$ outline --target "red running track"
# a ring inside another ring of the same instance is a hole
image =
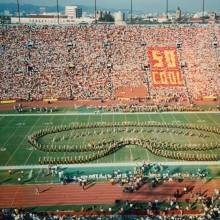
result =
[[[157,200],[162,201],[167,200],[174,199],[174,194],[178,188],[181,192],[186,185],[192,187],[192,191],[182,196],[179,200],[193,199],[193,197],[197,192],[201,192],[208,196],[212,195],[215,189],[220,189],[220,180],[212,180],[207,182],[201,181],[194,181],[186,180],[180,183],[175,181],[163,183],[163,184],[152,189],[147,183],[137,191],[133,193],[123,193],[123,187],[117,184],[112,186],[111,183],[97,183],[88,187],[84,190],[79,184],[57,185],[59,184],[39,185],[28,185],[0,186],[0,207],[20,207],[43,206],[70,205],[93,204],[113,204],[117,200],[144,201],[152,201]],[[40,192],[37,196],[36,189],[38,187]]]

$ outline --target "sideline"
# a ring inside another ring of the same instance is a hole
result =
[[[137,115],[135,114],[140,115],[157,114],[220,114],[220,111],[202,111],[194,112],[196,111],[188,112],[179,112],[171,111],[169,112],[110,112],[98,113],[100,112],[94,113],[72,113],[68,112],[64,113],[22,113],[2,114],[0,112],[0,117],[21,116],[65,116],[74,116],[91,115]]]
[[[111,167],[129,167],[140,166],[144,163],[140,162],[128,162],[126,163],[95,163],[75,164],[64,164],[52,165],[52,167],[59,166],[57,167],[64,168],[92,168]],[[206,166],[213,165],[220,165],[220,161],[177,161],[171,162],[168,161],[164,162],[149,162],[163,165],[176,166],[197,166],[202,165]],[[17,170],[38,169],[46,169],[50,166],[48,165],[20,165],[16,166],[0,166],[0,170]],[[147,161],[144,162],[148,163]]]

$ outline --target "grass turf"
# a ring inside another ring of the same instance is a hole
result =
[[[101,114],[85,115],[81,114],[77,115],[68,115],[63,112],[63,115],[47,114],[41,115],[36,114],[36,116],[31,115],[17,116],[5,116],[0,113],[0,166],[13,165],[31,165],[38,164],[38,158],[40,157],[53,155],[54,156],[60,155],[65,156],[74,156],[74,153],[48,153],[35,150],[27,141],[27,136],[36,131],[52,126],[65,125],[76,122],[82,123],[105,122],[113,122],[136,121],[142,122],[145,121],[153,121],[171,123],[190,123],[202,125],[219,127],[220,123],[220,113],[170,113],[140,114],[136,113],[132,114]],[[156,156],[152,154],[148,151],[140,147],[132,146],[127,146],[112,154],[103,158],[94,161],[94,163],[138,162],[141,161],[153,162],[172,161],[172,160]],[[188,137],[181,138],[170,133],[167,134],[161,137],[174,142],[177,141],[191,143],[196,143],[200,141],[193,137]],[[97,137],[92,137],[94,140],[98,138],[106,138],[97,133]],[[78,142],[92,141],[86,137]],[[214,141],[217,137],[211,136],[208,141],[212,140]],[[157,137],[158,133],[153,133],[152,136]],[[51,140],[45,140],[49,143]]]

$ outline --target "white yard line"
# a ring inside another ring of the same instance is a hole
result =
[[[214,120],[208,115],[207,116],[210,120],[211,122],[212,120],[213,124],[217,125],[218,128],[220,125],[219,123]],[[198,117],[198,116],[197,115],[197,117]]]
[[[216,120],[215,122],[210,116],[209,119],[209,120],[213,122],[212,125],[209,126],[216,125],[217,125],[217,128],[219,126],[217,122],[216,124]],[[219,140],[218,136],[220,135],[218,135],[213,133],[213,135],[217,142]],[[197,115],[195,115],[198,120],[201,120],[201,118]],[[186,119],[189,123],[190,123],[190,121]],[[208,119],[208,114],[207,117]],[[185,119],[185,116],[184,117]]]
[[[147,162],[150,162],[149,152],[146,148],[145,150],[147,157]],[[139,116],[137,113],[137,119],[139,123],[140,121]],[[144,140],[145,136],[144,132],[141,134]],[[150,120],[149,116],[148,119]]]
[[[68,141],[68,145],[71,146],[72,143],[71,143],[73,139],[72,140],[72,136]],[[73,123],[77,122],[78,117],[79,116],[75,117],[74,121],[73,122]],[[73,135],[74,133],[74,131],[70,132],[70,135]]]
[[[25,135],[21,142],[20,141],[20,145],[19,143],[17,147],[15,150],[14,152],[13,150],[13,152],[9,158],[5,165],[7,166],[10,161],[14,156],[16,153],[20,148],[24,140],[28,138],[26,137],[29,135]],[[34,129],[35,125],[39,120],[41,118],[38,118],[33,125],[32,125],[30,130],[28,130],[28,132],[32,131]]]
[[[37,177],[36,177],[34,182],[37,183],[35,182],[39,182],[37,181],[41,173],[41,170],[44,168],[40,168],[38,172]],[[49,166],[45,167],[45,168],[49,168],[47,167]]]
[[[136,116],[138,123],[140,123],[139,117],[138,113]],[[143,149],[146,151],[148,160],[149,162],[149,157],[147,149]],[[144,136],[144,132],[140,134],[143,138]],[[138,145],[138,147],[139,147],[139,146]]]
[[[101,121],[102,124],[102,114],[100,115]],[[99,159],[97,159],[96,162],[97,165],[99,160]]]
[[[147,115],[147,116],[149,120],[149,121],[153,121],[155,120],[151,119],[150,115]],[[152,153],[154,156],[158,157],[158,156]],[[158,134],[156,134],[157,136],[158,141],[159,139],[158,138]],[[162,158],[166,160],[168,159],[161,157]],[[150,152],[148,149],[146,150],[149,152]],[[152,134],[155,134],[153,131]],[[156,162],[154,161],[149,161],[152,162]]]
[[[133,157],[132,150],[130,146],[131,145],[128,146],[129,152],[129,156],[130,154],[129,161],[132,162],[133,161]],[[125,121],[128,122],[126,115],[125,113],[124,118],[125,116]],[[115,161],[114,160],[114,162],[115,162]]]
[[[35,147],[33,150],[32,149],[29,155],[25,161],[24,165],[26,165],[33,152],[35,151]],[[33,125],[32,125],[30,130],[28,131],[32,131],[35,127],[35,126],[40,119],[39,117],[38,120],[37,119]],[[25,137],[26,139],[28,135],[25,135]]]
[[[113,152],[113,163],[115,163],[115,152]],[[114,117],[114,113],[112,119],[113,117],[113,125],[115,121]],[[115,127],[114,128],[115,130]]]
[[[66,118],[64,116],[61,123],[61,126],[65,125],[64,124],[64,122]],[[58,134],[57,132],[54,136],[54,138],[56,138]],[[49,152],[48,151],[46,156],[48,156]],[[65,153],[64,151],[64,155],[65,157]]]
[[[173,142],[174,144],[175,142],[175,140],[174,135],[169,132],[169,135]],[[166,122],[163,117],[162,118],[160,114],[160,118],[162,119],[163,123],[167,124],[166,123]],[[169,161],[169,159],[165,157],[162,158],[166,161]],[[176,118],[172,115],[174,114],[171,114],[174,119]]]
[[[86,136],[84,136],[82,141],[82,145],[83,147],[86,141]],[[87,120],[86,124],[89,124],[90,120],[90,114]]]
[[[186,119],[187,123],[191,123],[190,119],[189,121],[185,116],[182,116]],[[197,117],[200,122],[201,120],[200,116],[199,118],[197,114],[196,113],[195,117]],[[192,123],[195,124],[201,125],[203,124],[197,121],[196,123]],[[200,131],[196,130],[193,131],[196,132],[198,134],[200,134]]]
[[[14,135],[16,132],[18,128],[20,128],[18,125],[16,128],[15,126],[15,130],[11,133],[11,135],[6,139],[7,140],[0,144],[4,147],[6,146],[6,145]],[[3,130],[9,128],[6,126],[2,128],[4,129]],[[2,130],[0,131],[2,132]],[[13,121],[13,120],[12,119],[12,121]],[[14,126],[13,127],[14,129]]]
[[[191,142],[190,138],[186,135],[185,137],[187,140],[188,144],[191,144]],[[189,121],[183,114],[183,118],[186,118],[184,119],[188,122],[186,123],[191,123],[191,121]],[[178,121],[173,114],[172,116],[176,122],[177,121]],[[181,121],[181,123],[182,123],[182,122]]]
[[[219,124],[214,120],[210,117],[209,116],[208,114],[207,117],[208,118],[210,118],[208,119],[214,123],[211,124],[217,125],[215,126],[219,127]],[[213,135],[214,135],[216,141],[218,142],[219,140],[219,135],[218,135],[214,133]],[[197,117],[200,119],[198,116]]]

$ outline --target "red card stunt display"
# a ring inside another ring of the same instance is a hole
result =
[[[149,47],[147,50],[150,66],[151,76],[152,82],[154,86],[182,86],[183,84],[183,80],[182,75],[180,70],[180,66],[178,61],[177,52],[175,47]]]

